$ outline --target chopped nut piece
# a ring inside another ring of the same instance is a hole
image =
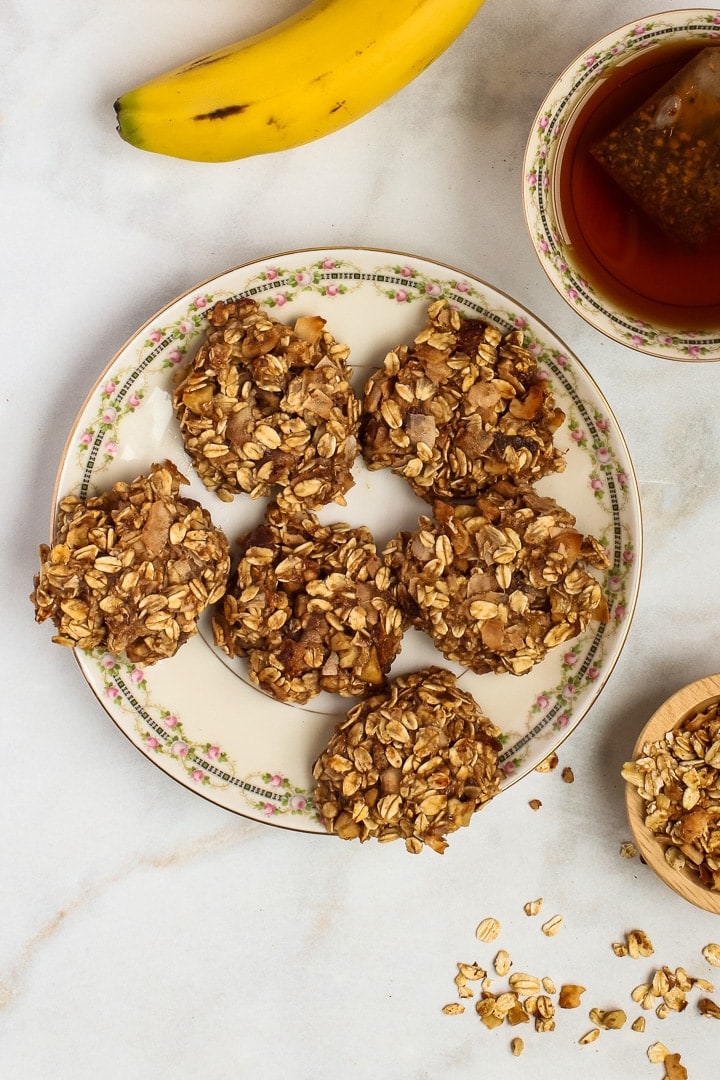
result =
[[[543,924],[541,928],[543,933],[547,936],[555,936],[562,928],[564,924],[564,916],[557,914]]]
[[[442,1007],[442,1012],[447,1015],[455,1015],[465,1013],[465,1006],[457,1002],[451,1002]]]
[[[322,691],[358,697],[380,686],[401,646],[405,622],[396,600],[396,582],[378,554],[370,530],[339,523],[324,526],[311,511],[289,513],[276,504],[269,506],[262,522],[239,542],[240,554],[233,582],[212,622],[216,642],[229,656],[247,656],[251,682],[282,702],[304,703]]]
[[[541,910],[543,902],[543,898],[538,898],[538,899],[525,903],[523,909],[526,915],[531,916],[537,915]]]
[[[562,779],[565,783],[572,784],[574,781],[574,774],[572,768],[567,765],[562,771],[561,775]]]
[[[37,622],[53,619],[57,632],[52,641],[62,645],[87,650],[102,648],[145,667],[173,655],[197,630],[198,617],[208,606],[220,599],[225,591],[230,565],[228,542],[222,531],[213,525],[209,512],[194,500],[179,496],[180,485],[189,483],[171,461],[152,465],[148,474],[129,483],[117,482],[110,491],[83,500],[73,495],[64,497],[59,504],[53,547],[40,546],[41,566],[31,598],[35,605]]]
[[[550,498],[539,496],[535,490],[498,482],[473,504],[434,503],[434,519],[422,515],[416,531],[399,533],[386,545],[385,553],[399,580],[398,598],[412,625],[428,634],[444,656],[480,674],[491,671],[525,675],[555,647],[583,632],[592,620],[607,620],[607,605],[601,586],[588,568],[607,569],[607,556],[596,539],[584,536],[574,529],[575,517]]]
[[[720,945],[714,943],[710,943],[702,948],[702,954],[708,963],[714,966],[720,967]]]
[[[496,763],[500,746],[497,728],[486,718],[471,696],[458,688],[453,673],[439,668],[428,668],[393,680],[385,691],[373,694],[350,709],[346,720],[341,722],[314,766],[315,802],[326,829],[344,839],[391,841],[402,837],[409,852],[416,854],[426,845],[441,854],[447,846],[446,834],[469,824],[472,815],[497,793],[502,775]]]
[[[499,479],[534,481],[565,468],[564,456],[555,447],[552,438],[565,416],[554,404],[548,381],[540,373],[534,356],[522,346],[523,332],[513,331],[504,335],[483,320],[464,318],[443,299],[428,307],[428,323],[411,345],[403,344],[387,354],[382,368],[373,374],[365,387],[361,431],[362,449],[370,470],[388,467],[406,480],[421,498],[472,498]]]
[[[516,1026],[519,1024],[529,1022],[529,1016],[523,1003],[518,1000],[509,1011],[506,1018],[508,1023],[512,1026]]]
[[[663,1063],[666,1071],[667,1080],[688,1080],[688,1076],[687,1069],[681,1063],[681,1056],[678,1054],[667,1054],[664,1059]]]
[[[290,505],[316,509],[333,500],[345,506],[344,493],[354,484],[351,471],[357,452],[360,404],[350,385],[349,348],[335,341],[320,317],[298,319],[293,328],[276,322],[249,297],[237,300],[217,302],[210,310],[208,336],[182,375],[174,394],[174,406],[186,448],[203,483],[227,503],[239,492],[247,492],[254,498],[271,494],[275,485],[282,486],[282,499]]]
[[[561,1009],[573,1009],[580,1006],[582,994],[586,992],[586,988],[576,984],[563,984],[560,989],[558,1004]]]
[[[486,917],[478,925],[476,929],[476,935],[477,939],[486,942],[491,942],[497,939],[501,930],[501,924],[495,917]]]
[[[707,998],[703,998],[698,1003],[698,1007],[701,1015],[710,1017],[720,1019],[720,1006],[711,999]]]
[[[577,1041],[581,1045],[587,1045],[596,1041],[600,1034],[600,1030],[596,1027],[591,1029]]]
[[[520,1037],[516,1037],[511,1040],[511,1048],[512,1052],[515,1057],[519,1057],[523,1051],[524,1047],[524,1042]]]
[[[635,846],[632,842],[625,842],[621,845],[620,852],[621,857],[627,859],[633,859],[637,854],[637,850]]]
[[[535,771],[541,773],[551,772],[559,765],[559,759],[557,753],[553,752],[536,766]]]

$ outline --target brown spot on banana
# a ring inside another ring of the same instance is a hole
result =
[[[205,120],[221,120],[229,116],[240,114],[244,112],[248,107],[248,105],[228,105],[230,106],[220,107],[208,113],[194,115],[193,119],[198,121]]]

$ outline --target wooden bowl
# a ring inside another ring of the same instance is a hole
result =
[[[704,886],[689,870],[672,868],[664,856],[664,850],[657,838],[644,823],[646,803],[635,786],[626,781],[626,805],[629,822],[635,843],[643,859],[662,881],[682,897],[698,907],[715,914],[720,914],[720,893]],[[641,756],[642,747],[645,743],[658,741],[668,732],[680,724],[689,713],[695,713],[720,701],[720,674],[701,679],[683,688],[672,696],[656,711],[642,730],[636,742],[632,756],[633,760]]]

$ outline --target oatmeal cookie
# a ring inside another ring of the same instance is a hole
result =
[[[471,504],[434,503],[434,518],[420,517],[418,530],[400,533],[387,544],[386,554],[399,577],[399,597],[414,626],[427,632],[443,655],[480,673],[491,671],[525,675],[552,648],[582,632],[591,620],[607,621],[608,611],[602,588],[588,568],[606,569],[610,563],[598,541],[575,530],[575,517],[550,498],[540,496],[530,486],[519,487],[503,481]]]
[[[502,774],[498,768],[499,732],[470,695],[457,687],[455,676],[448,670],[432,667],[395,679],[386,690],[375,693],[352,708],[314,764],[315,802],[326,829],[344,839],[389,841],[402,838],[409,852],[418,854],[425,844],[441,854],[447,846],[446,835],[469,823],[473,814],[498,792]]]
[[[410,345],[401,345],[386,356],[383,366],[366,383],[362,405],[361,448],[370,470],[385,467],[406,478],[415,492],[425,500],[470,498],[500,479],[533,482],[546,475],[564,470],[564,458],[552,439],[565,414],[556,406],[534,356],[524,347],[521,330],[504,334],[481,319],[464,318],[444,300],[438,300],[428,308],[428,324]]]
[[[344,494],[354,483],[351,471],[357,452],[360,404],[350,384],[349,348],[333,339],[320,316],[300,317],[291,328],[274,320],[250,298],[217,303],[209,310],[209,333],[174,391],[174,406],[186,449],[203,483],[227,503],[240,491],[255,497],[271,495],[278,485],[282,490],[281,498],[290,505],[316,509],[331,501],[345,505]]]
[[[240,542],[240,556],[235,577],[212,623],[216,642],[229,656],[247,656],[251,681],[262,690],[282,701],[304,703],[323,690],[347,696],[361,695],[383,683],[386,674],[401,645],[406,620],[395,600],[396,579],[378,554],[370,530],[341,523],[322,525],[311,511],[291,513],[274,503],[267,511],[263,522]]]
[[[223,595],[230,568],[229,545],[222,531],[213,525],[209,513],[194,500],[179,497],[180,485],[188,482],[170,461],[152,465],[147,476],[141,476],[130,483],[118,482],[108,492],[85,499],[70,494],[59,503],[53,546],[40,546],[40,569],[31,598],[35,605],[37,622],[52,619],[57,631],[52,641],[62,645],[87,650],[102,648],[145,666],[172,655],[196,632],[199,614]]]

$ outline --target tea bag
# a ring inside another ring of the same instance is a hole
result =
[[[614,130],[592,148],[592,154],[630,197],[663,232],[687,247],[694,248],[702,244],[720,225],[720,48],[707,47]]]

